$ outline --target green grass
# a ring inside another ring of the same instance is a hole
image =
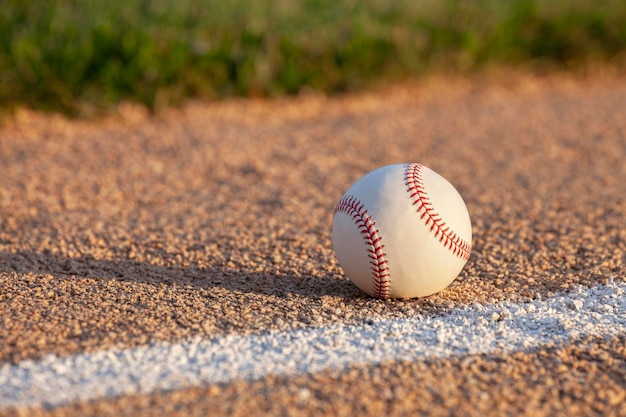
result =
[[[297,93],[305,88],[331,93],[367,88],[375,83],[421,75],[436,71],[461,72],[474,71],[492,65],[544,66],[566,70],[588,64],[623,62],[626,49],[626,1],[622,0],[425,0],[152,0],[91,1],[81,0],[55,0],[43,1],[1,0],[0,5],[0,109],[23,106],[72,114],[85,114],[128,100],[142,103],[152,109],[182,102],[189,97],[268,96]]]

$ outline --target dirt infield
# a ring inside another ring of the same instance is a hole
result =
[[[515,76],[490,80],[435,79],[373,93],[336,98],[313,96],[272,101],[238,100],[221,103],[196,103],[152,117],[131,106],[121,107],[119,114],[100,121],[69,121],[60,117],[20,112],[0,129],[0,364],[18,364],[22,361],[166,342],[319,327],[336,323],[359,323],[372,318],[404,318],[420,313],[440,314],[470,304],[540,300],[578,286],[588,287],[626,279],[626,78],[599,74],[585,78]],[[626,415],[626,328],[620,338],[581,340],[573,346],[553,346],[531,351],[401,363],[383,363],[338,374],[331,372],[311,375],[271,376],[255,380],[75,403],[54,408],[19,410],[28,415],[180,415],[235,414],[398,415],[419,411],[434,415]],[[419,162],[434,169],[454,184],[467,203],[473,225],[473,254],[458,279],[444,292],[422,299],[386,301],[370,299],[345,278],[334,256],[329,232],[334,205],[351,183],[371,169],[397,162]]]

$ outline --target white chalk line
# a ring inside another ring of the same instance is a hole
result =
[[[373,319],[372,324],[354,325],[339,324],[314,328],[254,335],[228,335],[210,340],[198,339],[176,344],[165,343],[130,349],[113,349],[65,357],[49,355],[40,360],[26,360],[16,365],[6,364],[0,367],[0,408],[37,406],[54,407],[77,401],[87,401],[240,381],[260,379],[269,375],[285,375],[312,374],[331,369],[340,371],[349,365],[366,366],[390,361],[444,358],[485,353],[508,353],[567,343],[587,336],[612,337],[626,334],[626,282],[612,282],[592,288],[577,288],[573,292],[558,294],[547,299],[518,304],[506,302],[490,305],[475,304],[436,316],[416,316],[404,319],[382,320]]]

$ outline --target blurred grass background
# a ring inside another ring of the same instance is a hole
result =
[[[316,0],[125,0],[121,1],[54,0],[42,1],[0,0],[0,110],[23,106],[81,116],[126,101],[139,102],[154,110],[194,97],[271,96],[296,93],[308,89],[331,93],[364,89],[376,84],[442,71],[465,73],[495,65],[571,70],[591,64],[626,65],[626,0],[618,0]]]

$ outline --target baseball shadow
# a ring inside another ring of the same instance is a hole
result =
[[[219,266],[199,267],[195,265],[185,266],[164,266],[127,259],[96,259],[91,255],[75,258],[64,257],[57,254],[23,251],[15,253],[0,251],[0,272],[14,272],[20,274],[49,274],[59,279],[84,278],[153,284],[164,284],[206,289],[219,288],[234,292],[259,294],[284,298],[293,295],[314,299],[329,295],[344,298],[362,298],[367,297],[347,279],[328,275],[317,276],[304,274],[281,274],[230,269]]]

